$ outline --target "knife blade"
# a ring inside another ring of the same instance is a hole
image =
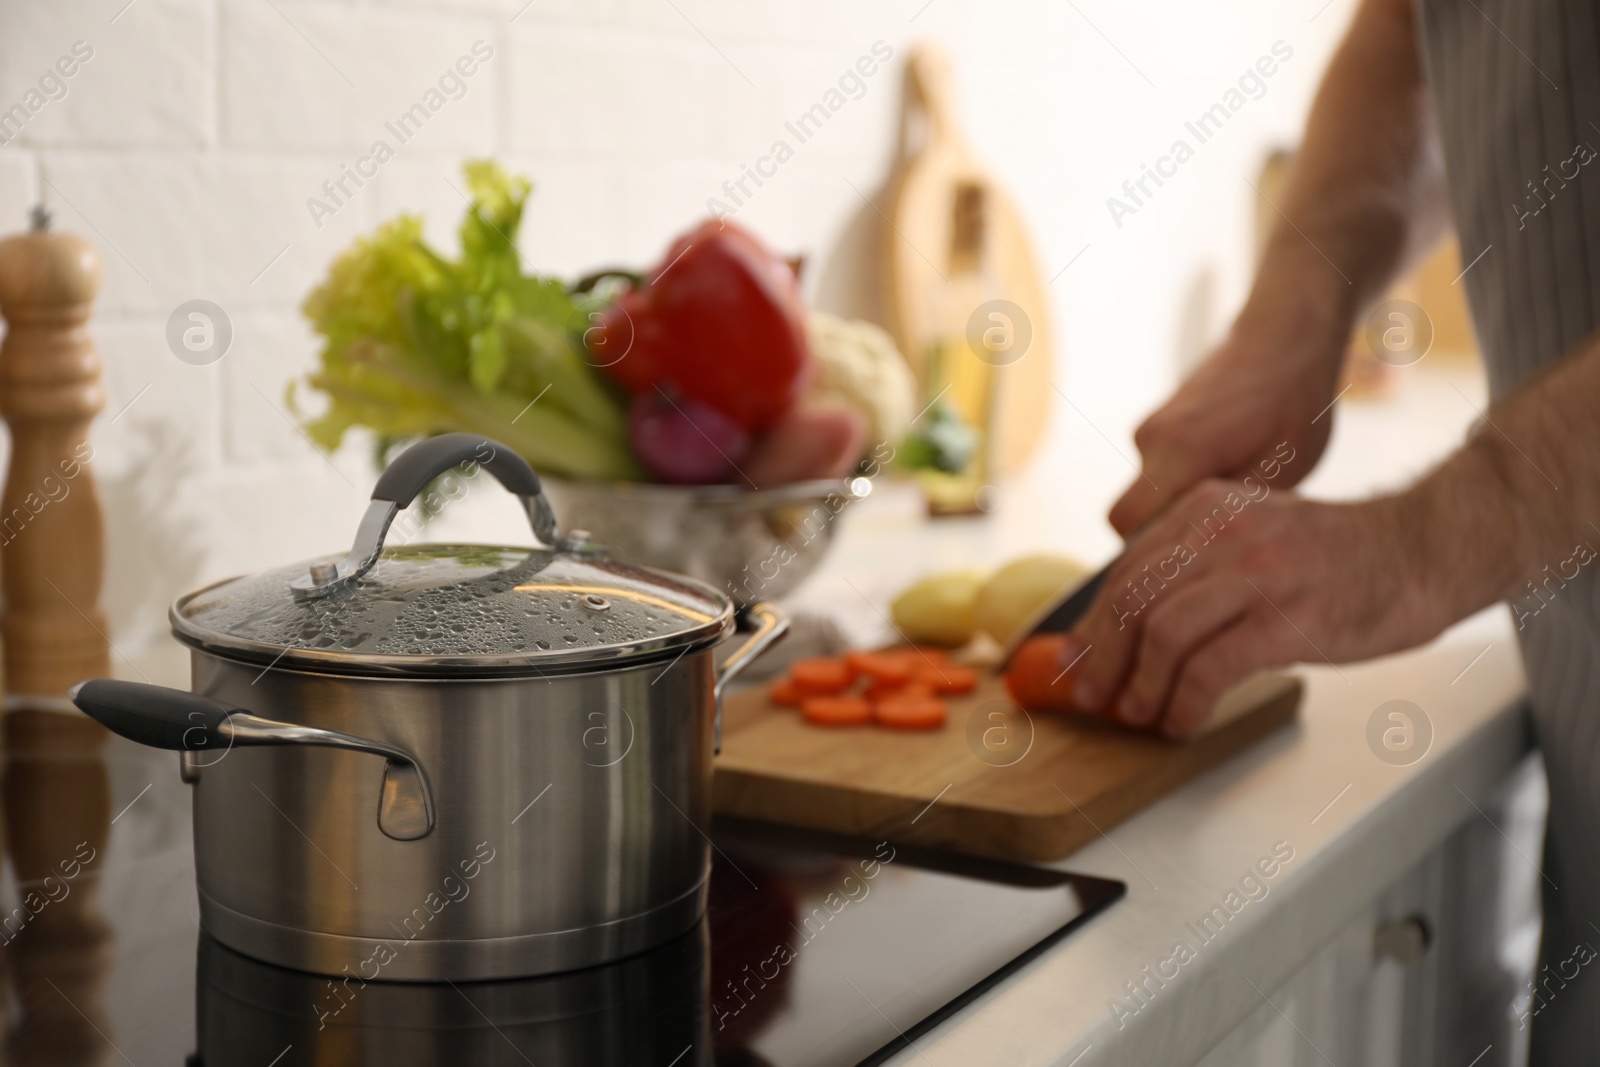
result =
[[[1013,636],[1007,645],[996,669],[1000,673],[1004,672],[1017,649],[1029,638],[1039,634],[1066,632],[1071,629],[1090,607],[1110,572],[1124,557],[1120,553],[1099,570],[1061,597],[1049,603]]]

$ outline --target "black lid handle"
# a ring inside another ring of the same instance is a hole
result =
[[[451,433],[430,438],[410,447],[390,462],[374,487],[371,499],[393,502],[400,510],[409,505],[417,495],[438,476],[460,465],[474,463],[491,473],[507,489],[518,496],[531,498],[541,495],[541,485],[538,475],[526,461],[502,443],[480,435],[464,433]]]
[[[343,559],[314,563],[307,574],[292,580],[291,587],[301,595],[321,597],[360,578],[376,563],[392,521],[434,478],[462,464],[475,464],[488,471],[522,502],[537,540],[548,548],[563,548],[553,513],[543,493],[539,477],[529,464],[506,445],[481,435],[451,432],[415,444],[392,460],[377,482],[349,553]]]

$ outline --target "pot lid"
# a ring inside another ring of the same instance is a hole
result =
[[[402,453],[381,476],[351,551],[342,558],[321,558],[217,583],[180,598],[169,613],[175,636],[192,646],[263,664],[363,673],[445,676],[538,674],[619,665],[621,661],[677,655],[720,639],[733,629],[733,602],[709,585],[685,577],[609,560],[583,537],[561,538],[533,470],[507,449],[475,435],[453,434],[431,439]],[[422,487],[464,461],[481,465],[521,498],[542,544],[536,548],[455,544],[382,546],[390,523]]]
[[[677,654],[682,648],[719,639],[732,627],[732,604],[713,589],[692,580],[570,552],[498,546],[425,544],[386,548],[360,580],[330,596],[307,597],[292,584],[321,559],[217,583],[180,599],[172,610],[173,631],[187,643],[252,661],[364,672],[421,674],[518,673],[591,666],[652,654]]]

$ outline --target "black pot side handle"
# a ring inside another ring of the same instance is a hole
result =
[[[536,471],[520,456],[501,442],[476,434],[452,433],[430,438],[408,448],[392,460],[379,479],[348,554],[342,559],[314,563],[308,573],[291,581],[292,589],[304,596],[321,597],[354,583],[376,563],[391,523],[435,478],[463,464],[475,464],[488,472],[521,501],[537,540],[550,549],[563,547],[556,522]]]
[[[206,752],[230,747],[224,732],[231,709],[219,702],[183,691],[151,685],[105,679],[82,682],[72,688],[69,695],[78,708],[115,733],[143,745],[169,750]]]
[[[75,706],[118,735],[150,747],[185,752],[226,754],[234,746],[299,745],[334,748],[380,756],[386,761],[378,813],[378,826],[385,835],[402,842],[426,837],[435,828],[436,812],[431,789],[422,767],[411,753],[388,743],[328,730],[270,720],[203,696],[160,686],[108,679],[79,682],[68,693]]]

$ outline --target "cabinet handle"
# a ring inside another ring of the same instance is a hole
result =
[[[1421,959],[1429,947],[1432,939],[1431,929],[1426,919],[1418,914],[1398,919],[1384,921],[1377,926],[1374,933],[1374,954],[1377,959],[1391,958],[1404,967],[1410,967]]]

